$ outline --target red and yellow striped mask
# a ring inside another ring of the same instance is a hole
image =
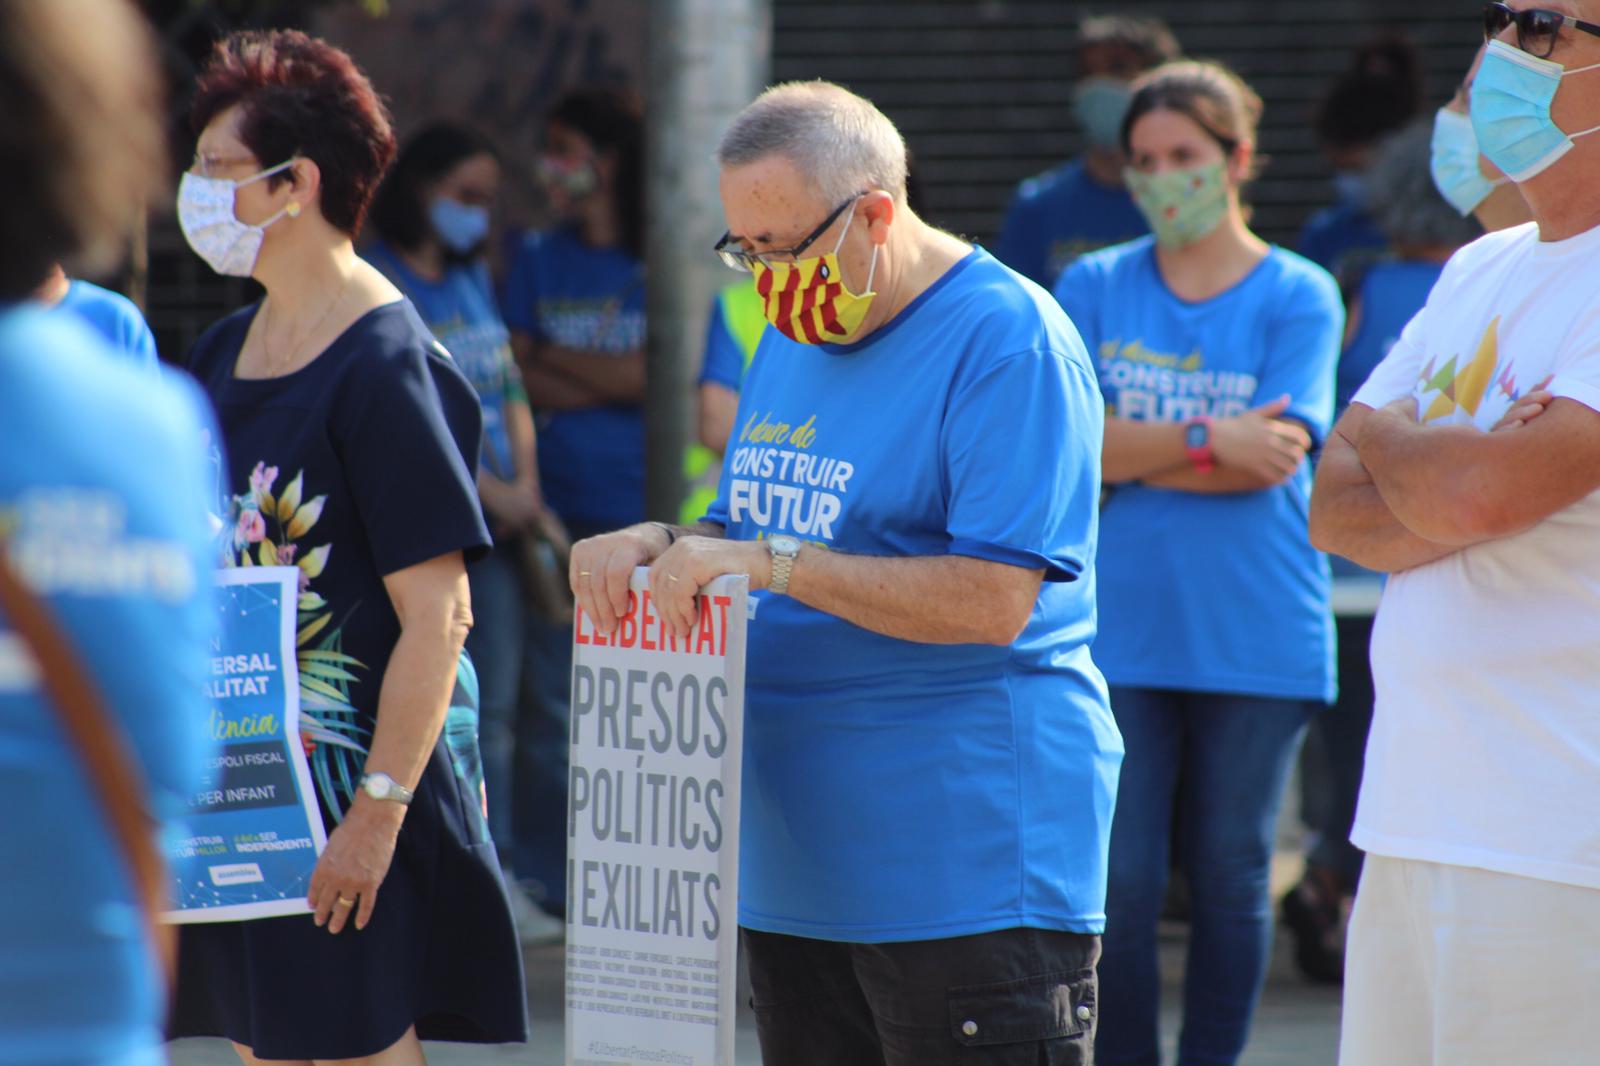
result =
[[[865,292],[857,296],[844,286],[838,259],[838,248],[826,255],[800,259],[790,263],[753,263],[757,293],[762,297],[766,320],[791,340],[806,344],[847,343],[858,333],[876,293],[872,290],[878,247],[875,243]]]

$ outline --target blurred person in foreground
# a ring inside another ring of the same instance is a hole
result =
[[[1595,648],[1600,645],[1600,319],[1591,295],[1600,253],[1600,35],[1600,0],[1584,0],[1557,11],[1529,4],[1484,6],[1486,51],[1470,88],[1470,112],[1479,150],[1519,187],[1536,221],[1482,237],[1452,257],[1425,305],[1354,399],[1328,441],[1312,501],[1311,533],[1319,546],[1390,575],[1372,637],[1376,703],[1352,842],[1367,854],[1349,932],[1340,1055],[1348,1066],[1580,1063],[1593,1057],[1593,1026],[1581,1006],[1600,997],[1600,862],[1591,813],[1600,796],[1600,721],[1594,714]]]
[[[30,298],[42,277],[65,257],[102,270],[158,181],[164,158],[155,49],[137,11],[119,0],[0,0],[0,156],[28,163],[13,170],[0,212],[8,252],[0,261],[0,548],[13,570],[58,626],[115,726],[102,744],[125,756],[144,794],[126,800],[156,820],[180,818],[211,754],[204,691],[212,628],[207,479],[200,442],[211,422],[193,385],[133,368],[85,323],[41,310]],[[0,613],[0,844],[8,859],[0,921],[0,1064],[150,1066],[165,1061],[159,1045],[166,998],[153,930],[102,797],[106,781],[86,773],[83,751],[65,733],[41,667],[14,626]]]
[[[495,297],[484,253],[500,182],[500,165],[494,146],[481,134],[462,123],[442,121],[425,126],[402,147],[372,206],[371,223],[377,237],[363,253],[403,292],[473,386],[481,406],[485,434],[476,485],[496,543],[490,554],[467,567],[475,623],[465,642],[479,678],[482,748],[491,833],[508,871],[516,868],[512,784],[519,734],[526,735],[519,717],[529,660],[525,653],[535,606],[525,591],[532,580],[528,538],[539,539],[556,520],[543,505],[539,486],[533,418]],[[513,913],[524,941],[559,939],[563,928],[517,891],[512,894]]]
[[[1154,235],[1084,257],[1063,274],[1055,293],[1096,357],[1107,406],[1099,596],[1101,623],[1094,650],[1111,687],[1111,706],[1126,746],[1110,846],[1099,1063],[1153,1066],[1159,1061],[1157,927],[1174,844],[1190,890],[1191,929],[1178,1063],[1234,1063],[1246,1044],[1273,937],[1268,883],[1276,819],[1292,763],[1310,719],[1335,691],[1327,563],[1307,542],[1305,508],[1312,477],[1307,457],[1329,428],[1342,313],[1336,283],[1317,265],[1263,240],[1249,229],[1241,191],[1256,174],[1260,97],[1229,70],[1216,63],[1179,61],[1139,78],[1123,129],[1129,186]]]
[[[345,52],[295,30],[236,33],[220,41],[201,71],[189,116],[199,144],[178,192],[179,221],[192,248],[218,273],[256,278],[267,296],[215,323],[195,344],[187,364],[216,404],[228,458],[224,471],[225,565],[294,565],[302,574],[298,638],[303,724],[354,738],[354,747],[318,741],[309,755],[328,838],[306,890],[313,915],[189,925],[182,930],[173,1035],[226,1035],[243,1061],[421,1063],[421,1038],[496,1044],[526,1037],[521,961],[482,800],[474,705],[454,692],[474,685],[462,664],[462,644],[472,621],[466,565],[490,545],[474,483],[483,421],[478,396],[399,291],[353,250],[371,196],[395,151],[388,117],[373,87]]]
[[[538,422],[538,473],[546,504],[575,539],[643,520],[645,455],[643,405],[645,383],[644,142],[642,103],[633,92],[614,86],[588,86],[569,91],[547,112],[538,172],[557,222],[550,230],[525,236],[513,255],[501,302],[514,350]],[[567,721],[571,672],[572,624],[531,621],[530,672],[535,709],[526,756],[517,767],[518,871],[545,908],[559,915],[566,907]]]
[[[743,391],[718,498],[697,526],[642,524],[575,544],[570,575],[581,609],[607,632],[625,608],[628,575],[648,563],[654,605],[677,634],[690,631],[696,591],[720,574],[748,574],[761,606],[749,629],[740,915],[763,1059],[768,1063],[1090,1063],[1098,1007],[1094,971],[1104,919],[1104,855],[1121,748],[1091,656],[1101,401],[1078,334],[1046,293],[981,250],[927,225],[905,206],[905,147],[898,131],[870,102],[823,81],[771,88],[734,119],[717,149],[728,230],[716,248],[728,264],[752,271],[768,323]]]
[[[150,329],[138,307],[122,294],[80,279],[69,278],[60,264],[51,264],[45,281],[34,290],[33,297],[46,306],[72,314],[85,321],[106,339],[113,350],[122,354],[134,364],[153,371],[159,364],[155,341]]]
[[[1421,61],[1414,45],[1401,36],[1386,36],[1368,43],[1354,51],[1350,67],[1335,80],[1313,105],[1312,123],[1322,154],[1333,170],[1334,203],[1311,216],[1299,235],[1296,250],[1337,276],[1347,254],[1384,249],[1387,241],[1375,218],[1366,174],[1382,139],[1410,123],[1422,107]]]
[[[1073,259],[1099,248],[1127,241],[1148,232],[1148,226],[1127,192],[1123,178],[1125,162],[1119,134],[1131,94],[1130,83],[1141,73],[1182,54],[1176,38],[1161,20],[1145,16],[1089,16],[1080,23],[1076,56],[1079,74],[1073,93],[1073,111],[1084,138],[1084,155],[1021,183],[1013,196],[994,250],[996,258],[1043,286],[1051,286]]]
[[[1348,320],[1336,375],[1335,418],[1400,337],[1401,331],[1425,302],[1451,254],[1483,232],[1478,222],[1444,201],[1431,173],[1436,124],[1448,110],[1433,122],[1419,121],[1385,141],[1367,174],[1375,220],[1391,241],[1383,256],[1347,259],[1343,283]],[[1283,913],[1295,935],[1297,966],[1312,979],[1335,982],[1342,978],[1344,929],[1348,903],[1354,896],[1362,865],[1362,853],[1349,843],[1373,698],[1369,653],[1375,600],[1353,601],[1337,612],[1338,698],[1312,725],[1302,764],[1309,767],[1305,778],[1322,782],[1301,813],[1313,836],[1302,881],[1283,898]],[[1336,585],[1344,589],[1374,588],[1378,575],[1335,554],[1329,561]]]

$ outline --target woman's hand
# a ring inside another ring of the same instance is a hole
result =
[[[391,865],[399,830],[406,808],[391,800],[375,800],[359,792],[343,821],[328,837],[327,844],[315,867],[310,883],[307,898],[314,911],[314,922],[332,934],[340,933],[353,916],[356,930],[363,930],[370,921],[379,888]]]
[[[1289,407],[1290,397],[1284,396],[1238,415],[1214,421],[1212,428],[1212,448],[1219,465],[1240,470],[1260,479],[1268,485],[1277,485],[1292,476],[1304,460],[1311,446],[1311,438],[1303,426],[1278,418]]]

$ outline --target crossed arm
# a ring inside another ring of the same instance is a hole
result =
[[[1469,426],[1429,426],[1416,423],[1410,397],[1380,409],[1354,403],[1335,427],[1323,455],[1312,496],[1310,525],[1313,544],[1376,570],[1398,571],[1425,564],[1465,547],[1521,532],[1600,488],[1600,413],[1575,401],[1537,391],[1525,397],[1488,434]]]

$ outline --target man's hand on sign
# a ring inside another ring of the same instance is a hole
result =
[[[569,568],[569,581],[579,607],[593,622],[599,632],[609,635],[628,610],[628,587],[632,573],[638,566],[648,564],[668,547],[669,535],[659,526],[644,524],[582,540],[572,546]]]
[[[650,590],[655,611],[675,636],[683,638],[691,634],[698,620],[696,598],[703,587],[718,577],[729,574],[748,574],[752,592],[767,588],[771,579],[771,555],[764,542],[732,540],[713,537],[683,536],[657,558],[650,569]]]

